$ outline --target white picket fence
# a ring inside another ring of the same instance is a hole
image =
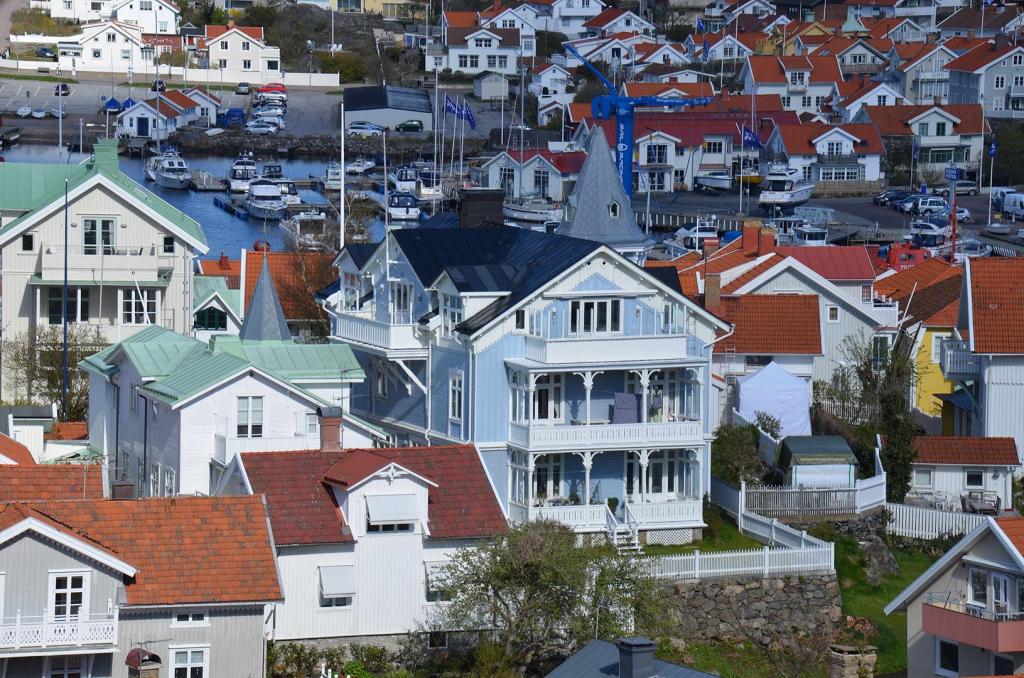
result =
[[[834,545],[828,542],[824,547],[810,546],[803,548],[775,548],[766,546],[761,549],[739,550],[705,553],[696,550],[693,554],[646,558],[643,563],[648,573],[656,578],[689,579],[701,579],[731,577],[766,577],[802,573],[834,571]]]
[[[934,539],[945,536],[954,536],[966,534],[985,521],[986,517],[978,514],[942,511],[920,507],[910,506],[902,504],[886,503],[885,507],[890,517],[886,528],[889,533],[899,536],[921,539]]]

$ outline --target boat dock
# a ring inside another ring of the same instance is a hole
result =
[[[244,207],[240,206],[227,197],[218,196],[214,196],[213,200],[214,205],[234,216],[243,219],[247,219],[249,215],[247,211]]]
[[[227,188],[227,184],[225,180],[216,177],[204,170],[197,170],[193,169],[191,172],[191,186],[192,190],[203,192],[207,191],[214,192],[224,192]]]

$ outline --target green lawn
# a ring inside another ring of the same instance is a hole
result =
[[[764,547],[761,543],[741,533],[735,524],[720,514],[707,511],[705,518],[708,523],[709,527],[704,533],[704,537],[701,541],[679,546],[653,545],[644,547],[644,555],[677,555],[688,554],[699,549],[702,553],[709,552],[732,550],[758,549]]]
[[[756,649],[749,643],[712,643],[710,644],[689,644],[682,651],[678,651],[665,644],[659,647],[656,656],[661,659],[686,665],[700,671],[712,672],[724,678],[742,678],[779,676],[779,666],[792,678],[826,678],[827,672],[822,664],[807,667],[792,675],[794,660],[776,655],[772,656],[779,665],[775,666],[765,653]]]
[[[876,636],[864,640],[878,648],[878,660],[876,671],[881,674],[906,669],[906,616],[902,613],[885,616],[883,608],[926,569],[935,559],[918,552],[898,550],[894,551],[894,555],[902,570],[877,586],[869,583],[866,578],[864,554],[855,540],[850,537],[835,535],[826,527],[814,530],[816,536],[835,542],[836,568],[843,600],[843,610],[845,614],[869,619],[878,631]]]
[[[64,77],[51,76],[39,74],[40,75],[29,75],[9,73],[0,69],[0,79],[9,80],[25,80],[45,82],[62,83],[69,83],[73,84],[79,82],[75,79]]]

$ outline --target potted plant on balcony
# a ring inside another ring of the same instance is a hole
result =
[[[568,504],[573,506],[580,505],[581,501],[579,495],[575,492],[571,492],[568,497]]]
[[[619,503],[619,499],[616,497],[609,497],[607,500],[607,504],[610,510],[613,514],[616,513]]]

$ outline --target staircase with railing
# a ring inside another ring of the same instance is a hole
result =
[[[615,547],[618,552],[622,553],[631,552],[635,553],[641,550],[639,542],[639,527],[629,510],[629,505],[624,503],[623,508],[624,521],[620,522],[606,505],[606,534],[609,543]]]

